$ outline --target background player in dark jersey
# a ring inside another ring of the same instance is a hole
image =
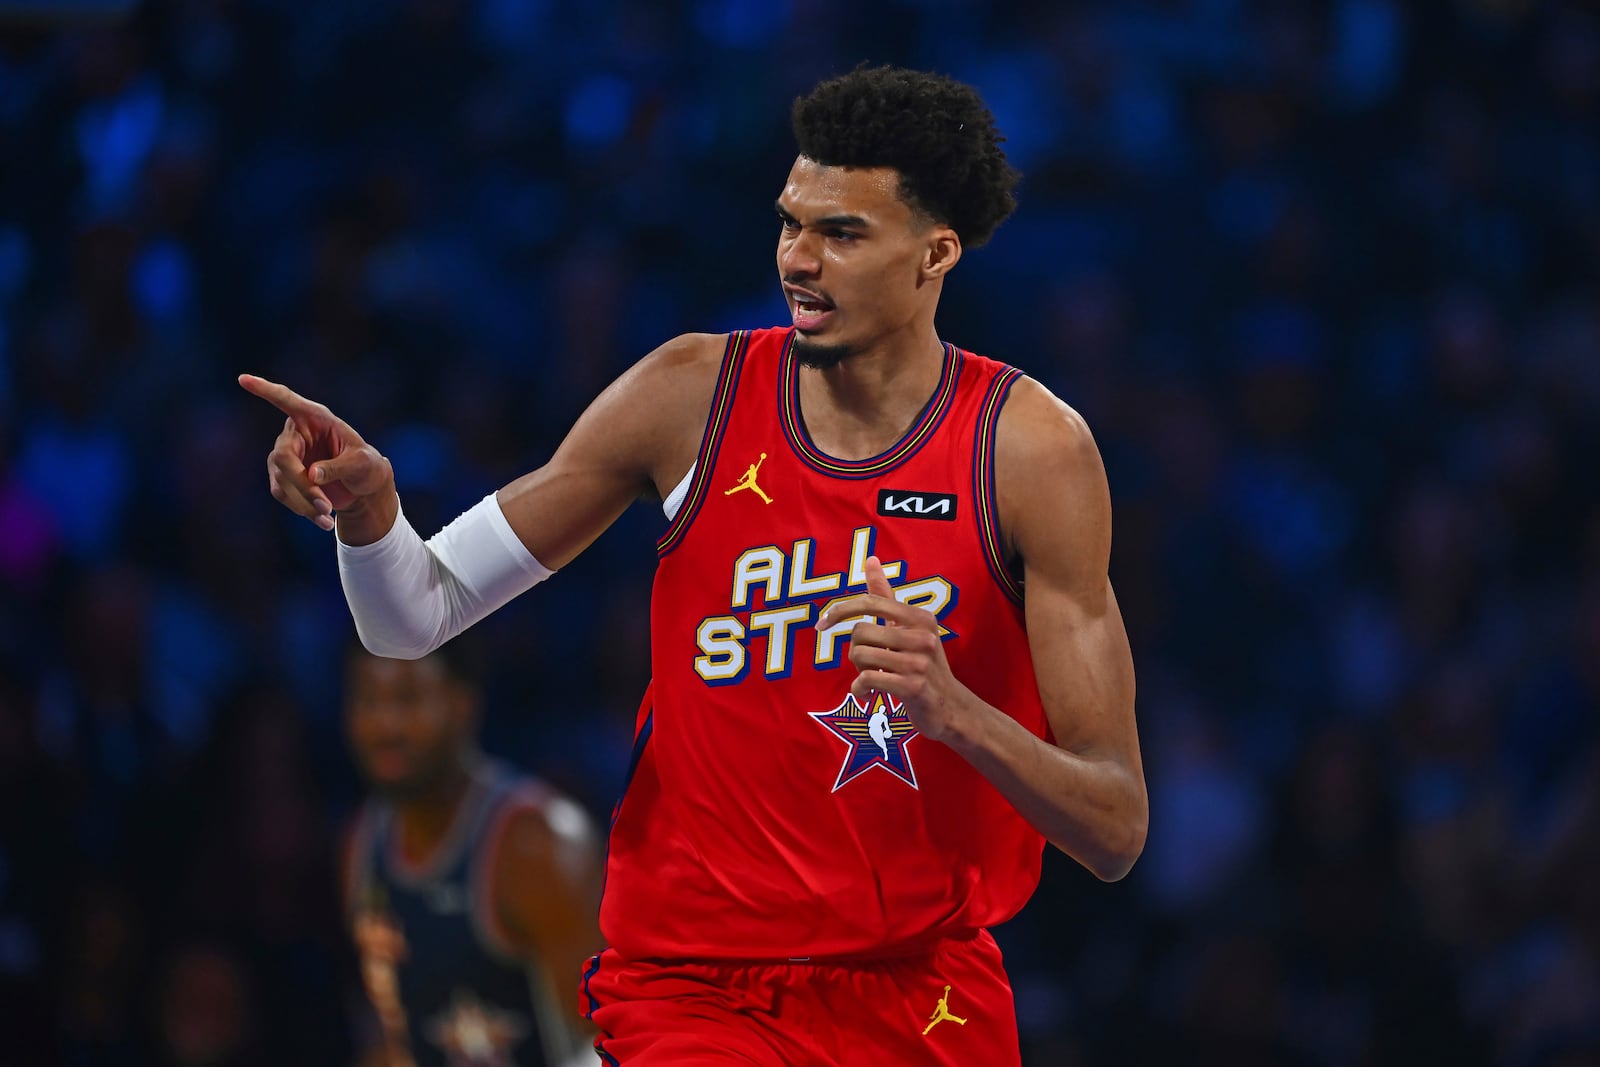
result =
[[[1082,418],[1035,381],[942,343],[933,323],[947,274],[1011,212],[1014,180],[988,110],[968,85],[888,67],[826,81],[795,106],[799,154],[779,195],[777,263],[793,328],[673,339],[640,362],[591,404],[549,463],[479,503],[425,545],[404,520],[388,461],[326,407],[258,377],[240,381],[289,416],[268,461],[273,496],[339,537],[341,576],[364,643],[389,655],[420,656],[572,560],[641,495],[676,503],[652,602],[652,692],[641,711],[630,790],[614,822],[602,929],[613,947],[590,969],[589,1002],[606,1054],[632,1066],[686,1062],[1015,1064],[1019,1054],[1009,986],[986,927],[1014,915],[1037,883],[1040,844],[1047,839],[1104,880],[1123,877],[1143,849],[1148,807],[1134,717],[1132,656],[1109,578],[1110,498],[1098,451]],[[885,522],[911,492],[954,501],[951,531],[892,532]],[[893,698],[894,760],[876,755],[867,712],[879,694]],[[891,476],[917,462],[930,478],[966,474],[961,485],[898,484]],[[834,634],[849,628],[852,671],[841,672]],[[724,730],[731,700],[755,729]],[[881,561],[870,552],[875,537],[897,540]]]
[[[590,1028],[577,1014],[569,977],[599,942],[595,919],[600,874],[596,838],[582,809],[543,784],[484,757],[475,743],[481,696],[472,644],[455,642],[415,662],[375,657],[356,646],[348,656],[345,718],[353,756],[373,795],[358,815],[347,843],[345,874],[347,908],[366,990],[377,1018],[377,1042],[368,1059],[391,1067],[559,1065],[587,1052]]]

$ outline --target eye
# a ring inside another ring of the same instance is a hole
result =
[[[837,229],[829,231],[828,237],[847,243],[855,241],[860,235],[851,231]]]

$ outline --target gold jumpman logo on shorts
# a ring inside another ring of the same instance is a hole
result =
[[[950,985],[945,985],[944,994],[939,999],[935,1010],[928,1025],[923,1032],[924,1037],[939,1023],[945,1021],[951,1021],[964,1026],[968,1020],[952,1015],[948,1008],[948,997],[951,987]]]
[[[741,490],[748,489],[754,491],[765,503],[770,505],[773,501],[761,488],[756,481],[759,468],[767,457],[767,453],[762,452],[757,463],[750,465],[744,475],[736,485],[725,491],[724,495],[731,495]]]

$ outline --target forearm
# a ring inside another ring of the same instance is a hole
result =
[[[1097,760],[1069,752],[1037,737],[1011,717],[975,698],[972,712],[961,716],[950,737],[943,739],[982,773],[1048,841],[1103,879],[1111,882],[1124,876],[1142,851],[1148,819],[1148,805],[1140,783],[1129,769],[1116,761]]]
[[[551,574],[519,542],[491,495],[463,514],[425,543],[406,521],[397,499],[390,527],[369,544],[349,545],[341,537],[338,550],[341,583],[362,644],[376,655],[410,659],[422,657]]]

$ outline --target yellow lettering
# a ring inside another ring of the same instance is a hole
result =
[[[842,572],[834,572],[814,577],[807,576],[811,560],[811,553],[814,543],[813,539],[794,541],[788,591],[788,598],[792,600],[827,592],[838,589],[843,577]]]
[[[865,564],[866,558],[874,553],[875,531],[873,527],[859,527],[853,532],[849,576],[849,584],[854,587],[865,586],[866,582]],[[900,576],[902,569],[902,563],[898,561],[890,562],[880,560],[883,566],[886,578],[892,581]]]
[[[827,628],[816,630],[814,664],[819,667],[829,667],[838,665],[841,653],[839,646],[840,641],[849,635],[855,624],[868,616],[859,615],[844,619]],[[851,594],[833,599],[823,605],[819,615],[833,605],[859,594]]]
[[[782,597],[782,591],[785,556],[777,546],[764,546],[746,551],[735,561],[732,592],[732,607],[739,608],[749,606],[751,585],[765,584],[765,601],[774,601]]]
[[[697,629],[697,643],[702,653],[694,662],[695,671],[706,681],[714,684],[737,681],[743,677],[746,667],[746,653],[742,642],[745,635],[745,628],[736,618],[729,616],[706,618]]]
[[[777,609],[751,613],[749,630],[751,635],[760,630],[766,630],[768,635],[765,675],[770,676],[786,676],[789,672],[790,630],[791,625],[811,622],[813,605],[806,603]]]
[[[950,606],[953,600],[953,588],[950,582],[941,577],[937,576],[894,588],[895,598],[910,607],[926,610],[938,617]],[[948,635],[950,631],[940,625],[940,637]]]

